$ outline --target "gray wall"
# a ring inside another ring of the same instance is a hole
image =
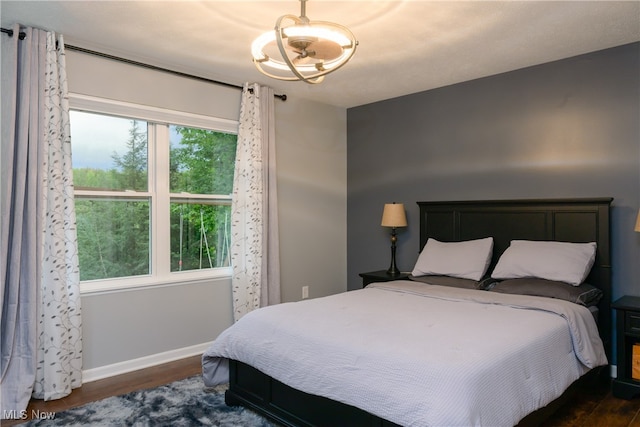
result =
[[[301,300],[303,286],[309,286],[310,298],[346,291],[346,109],[290,97],[286,102],[275,100],[277,169],[279,198],[281,274],[281,294],[284,302]],[[84,370],[97,370],[106,375],[117,373],[118,365],[138,363],[134,359],[145,358],[161,363],[162,353],[171,353],[209,343],[232,322],[230,277],[152,286],[139,289],[82,294]],[[145,69],[77,52],[67,51],[69,92],[237,120],[239,112],[240,91]]]
[[[612,241],[614,298],[626,294],[640,295],[640,233],[634,233],[633,228],[640,201],[640,44],[635,43],[559,61],[349,109],[347,113],[348,141],[348,288],[355,289],[362,285],[357,273],[388,268],[390,259],[389,231],[380,226],[383,204],[394,201],[406,203],[409,226],[399,232],[398,268],[411,271],[418,255],[419,223],[417,201],[584,197],[613,197],[612,220]]]

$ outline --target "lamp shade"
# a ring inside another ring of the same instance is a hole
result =
[[[385,204],[384,207],[381,225],[385,227],[406,227],[407,224],[404,206],[402,203],[392,203],[390,204]]]
[[[640,210],[639,210],[634,230],[637,232],[640,232]]]

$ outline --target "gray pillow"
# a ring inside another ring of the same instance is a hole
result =
[[[495,292],[547,297],[560,299],[587,306],[597,305],[603,294],[601,290],[589,284],[585,283],[576,286],[563,282],[549,280],[536,278],[517,278],[496,282],[489,290]]]
[[[486,281],[478,281],[450,276],[434,275],[428,275],[416,276],[410,275],[408,280],[411,280],[433,285],[445,286],[470,289],[482,289]]]

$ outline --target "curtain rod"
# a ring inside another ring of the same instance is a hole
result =
[[[119,57],[108,54],[87,49],[72,45],[65,44],[65,48],[71,50],[121,62],[157,71],[161,71],[179,76],[228,87],[239,89],[243,89],[243,86],[206,78],[173,70]],[[14,31],[10,29],[1,28],[1,32],[6,34],[12,38]],[[273,95],[283,101],[287,100],[287,94],[275,94]],[[19,39],[23,40],[27,35],[23,32],[19,32]],[[253,89],[249,88],[249,92],[253,93]]]
[[[11,29],[1,28],[1,32],[4,33],[5,33],[10,37],[12,37],[14,33],[15,32]],[[19,39],[22,40],[26,37],[26,33],[22,32],[19,32]]]

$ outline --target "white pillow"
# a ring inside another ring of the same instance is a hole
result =
[[[490,277],[497,279],[506,279],[528,277],[533,277],[564,282],[577,286],[584,282],[590,271],[595,259],[596,251],[596,243],[575,243],[548,241],[536,241],[514,240],[501,256]]]
[[[413,276],[432,275],[441,275],[469,279],[478,281],[482,279],[486,272],[491,260],[493,245],[493,237],[459,242],[443,242],[430,238],[421,252],[412,272]]]

